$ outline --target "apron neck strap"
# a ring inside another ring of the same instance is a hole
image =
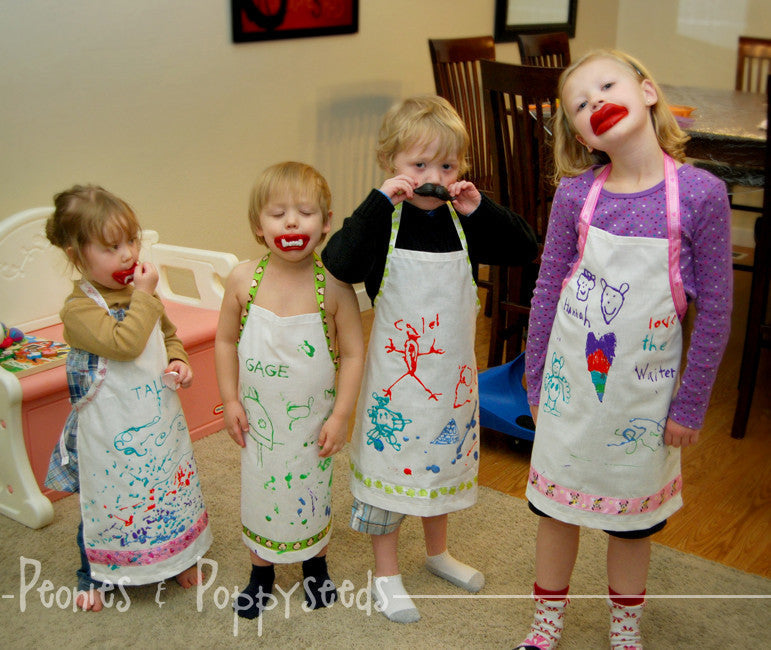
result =
[[[403,205],[402,201],[394,207],[392,215],[392,224],[389,245],[389,252],[393,250],[398,235]],[[446,204],[449,210],[453,223],[462,246],[463,250],[467,252],[468,247],[465,235],[456,211],[449,200]]]
[[[682,321],[687,310],[687,302],[680,270],[681,230],[679,187],[676,164],[668,154],[664,152],[664,163],[667,221],[667,231],[669,251],[669,275],[672,294],[678,316]],[[612,165],[608,164],[594,180],[580,213],[578,248],[579,255],[573,270],[573,274],[582,259],[590,224],[603,186],[611,171]]]
[[[466,254],[466,260],[476,294],[476,282],[474,279],[474,272],[468,252],[468,246],[464,231],[462,227],[458,216],[451,202],[446,203],[463,250]],[[395,246],[400,224],[403,205],[403,201],[393,207],[391,231],[384,274],[388,274],[388,265],[390,256]],[[381,285],[376,296],[373,304],[376,304],[379,299],[382,288],[382,280]],[[479,306],[479,299],[477,294],[477,306]]]
[[[684,318],[687,310],[687,301],[680,268],[681,234],[681,223],[679,189],[676,166],[674,160],[665,152],[665,178],[668,240],[669,248],[669,275],[672,294],[678,316],[681,322]]]
[[[109,308],[104,298],[89,281],[84,278],[79,281],[79,286],[86,296],[90,298],[100,306],[109,312]]]
[[[313,274],[317,306],[321,317],[329,354],[337,369],[339,360],[329,334],[329,329],[325,304],[326,278],[324,266],[318,253],[313,251]],[[250,288],[247,302],[241,320],[239,331],[239,342],[246,322],[249,310],[255,298],[257,291],[262,280],[271,254],[267,253],[257,263]]]

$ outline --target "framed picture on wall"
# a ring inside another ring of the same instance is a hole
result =
[[[235,43],[256,41],[356,33],[358,29],[358,0],[231,0],[233,39]]]
[[[497,42],[517,41],[517,34],[526,33],[566,32],[570,38],[575,36],[577,0],[496,0],[495,11],[494,37]]]

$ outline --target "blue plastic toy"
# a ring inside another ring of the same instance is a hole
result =
[[[533,421],[527,399],[526,391],[522,383],[525,362],[523,353],[512,361],[503,365],[493,367],[479,374],[478,380],[480,407],[480,426],[510,435],[520,439],[532,441],[535,434]]]

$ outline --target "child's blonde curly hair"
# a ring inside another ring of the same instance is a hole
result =
[[[659,145],[666,153],[679,162],[685,162],[685,145],[689,138],[678,125],[660,88],[643,65],[633,57],[621,51],[609,49],[600,49],[587,53],[564,70],[559,79],[558,92],[560,104],[556,112],[553,124],[554,136],[554,180],[557,184],[562,176],[578,176],[593,166],[608,163],[610,158],[603,152],[596,150],[590,153],[576,138],[577,133],[571,120],[564,109],[563,89],[568,79],[574,71],[586,63],[601,58],[607,58],[615,61],[625,68],[641,83],[645,80],[649,81],[657,93],[658,101],[651,108],[651,118]]]
[[[390,173],[394,171],[394,158],[398,153],[417,145],[427,145],[438,139],[440,143],[438,157],[459,159],[458,176],[462,177],[469,169],[467,157],[470,142],[468,133],[464,123],[456,111],[448,101],[436,95],[423,95],[406,99],[393,106],[386,114],[380,129],[378,144],[376,149],[377,161],[383,170]]]

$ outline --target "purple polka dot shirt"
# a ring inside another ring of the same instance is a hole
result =
[[[697,429],[702,427],[718,367],[729,335],[732,300],[732,273],[730,213],[725,184],[707,172],[686,164],[678,169],[681,212],[681,274],[689,303],[695,303],[696,313],[681,386],[670,407],[669,417],[682,425]],[[554,197],[540,270],[532,301],[526,350],[526,366],[529,403],[538,405],[547,347],[563,280],[568,274],[577,257],[578,227],[580,212],[595,176],[592,169],[579,176],[562,179]],[[665,188],[663,179],[658,185],[638,193],[618,194],[602,190],[591,224],[614,235],[667,238]]]

